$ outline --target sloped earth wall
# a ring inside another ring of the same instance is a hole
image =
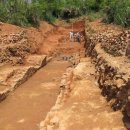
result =
[[[91,36],[90,38],[86,29],[86,41],[85,45],[86,51],[86,56],[87,56],[91,57],[96,69],[96,77],[98,81],[99,86],[102,91],[101,94],[106,97],[106,99],[109,103],[110,105],[113,109],[115,111],[119,110],[123,112],[124,116],[124,121],[126,126],[130,129],[129,120],[130,122],[130,62],[128,58],[129,57],[124,56],[120,57],[115,57],[107,53],[103,49],[101,46],[101,43],[97,41],[97,43],[92,41]]]
[[[45,55],[30,55],[26,60],[26,66],[15,66],[12,68],[4,68],[3,71],[0,72],[0,86],[3,86],[0,91],[0,102],[4,100],[9,94],[12,91],[18,87],[23,83],[37,71],[37,70],[46,65],[47,61],[47,56]]]

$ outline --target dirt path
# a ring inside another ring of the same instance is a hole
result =
[[[62,74],[65,70],[69,64],[68,62],[62,62],[54,61],[52,62],[51,62],[46,66],[40,70],[25,83],[19,87],[16,91],[11,94],[5,101],[0,104],[0,130],[34,130],[38,129],[38,123],[45,117],[47,113],[54,104],[59,91],[59,87],[58,85]]]

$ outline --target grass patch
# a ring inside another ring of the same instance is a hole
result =
[[[92,22],[96,20],[97,19],[99,19],[103,17],[104,15],[104,13],[102,12],[91,12],[85,15],[87,16],[87,17],[90,22]]]

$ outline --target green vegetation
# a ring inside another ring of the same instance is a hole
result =
[[[93,20],[102,16],[105,16],[102,14],[106,14],[104,20],[109,23],[114,23],[119,24],[125,26],[130,26],[130,0],[34,0],[30,3],[26,2],[29,0],[1,0],[4,2],[0,2],[0,19],[1,21],[10,23],[15,24],[21,26],[38,26],[41,19],[42,20],[46,20],[50,22],[54,22],[57,18],[60,19],[68,19],[76,17],[83,15],[85,15],[89,16],[91,20]]]
[[[109,6],[106,8],[106,22],[110,23],[114,22],[115,23],[126,27],[130,26],[130,0],[120,0],[122,1],[118,0],[114,0],[112,1],[108,1],[107,5]]]

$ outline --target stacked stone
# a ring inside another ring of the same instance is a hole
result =
[[[58,103],[59,104],[60,103],[64,103],[69,96],[69,94],[72,88],[71,89],[71,84],[73,76],[73,69],[72,68],[68,68],[66,72],[67,73],[64,73],[61,79],[60,88],[60,95],[58,96],[56,104]],[[61,99],[62,99],[61,102],[59,102],[60,100]]]
[[[100,87],[102,91],[102,95],[106,97],[107,100],[110,104],[114,111],[115,110],[121,110],[122,112],[126,112],[129,117],[130,115],[130,83],[129,74],[126,72],[122,72],[119,67],[114,66],[106,59],[105,58],[103,53],[101,54],[100,55],[99,51],[95,48],[92,53],[93,60],[95,63],[95,65],[97,73],[97,78],[99,86]]]
[[[45,119],[45,120],[40,123],[40,130],[53,130],[58,128],[59,127],[59,123],[60,121],[58,117],[58,111],[63,105],[69,97],[70,93],[72,89],[71,83],[73,79],[73,70],[72,68],[68,68],[66,71],[66,73],[64,73],[61,79],[60,88],[60,94],[58,96],[55,104],[47,115]]]
[[[100,58],[98,59],[97,57],[96,61],[97,63],[96,68],[97,68],[98,80],[99,85],[102,90],[102,95],[106,97],[107,101],[110,101],[110,103],[113,109],[116,110],[122,109],[126,104],[127,98],[127,93],[123,93],[127,90],[125,86],[126,86],[126,82],[123,78],[123,75],[117,72],[116,68],[114,68],[108,64],[107,63],[104,59]]]
[[[0,63],[4,62],[8,62],[12,64],[23,64],[24,60],[23,60],[26,55],[31,52],[32,47],[29,43],[27,38],[26,33],[27,32],[23,31],[22,32],[14,34],[6,35],[1,35],[0,38]]]
[[[109,32],[105,34],[105,37],[103,33],[103,38],[100,39],[100,40],[102,44],[101,44],[103,49],[110,54],[112,54],[114,56],[121,56],[125,55],[125,54],[127,47],[127,46],[130,41],[130,31],[123,31],[123,32],[115,34],[116,33],[109,33]]]
[[[107,30],[103,32],[99,32],[91,34],[88,34],[91,32],[87,32],[88,30],[85,31],[88,33],[86,33],[87,37],[88,38],[86,38],[89,43],[86,44],[90,44],[90,42],[92,46],[92,44],[94,45],[98,43],[101,43],[102,48],[108,53],[114,56],[121,56],[128,55],[126,56],[130,55],[130,30],[124,31],[123,31]],[[91,52],[92,47],[90,50],[90,54]]]
[[[88,35],[86,35],[86,39],[85,43],[86,53],[87,56],[91,56],[91,54],[96,44],[96,42],[94,42],[93,38],[94,40],[94,38]]]
[[[86,42],[85,46],[86,50],[86,55],[92,57],[93,61],[96,65],[97,77],[96,75],[99,85],[99,86],[102,90],[102,95],[106,97],[107,101],[109,101],[109,102],[111,106],[114,110],[120,110],[127,113],[127,114],[130,118],[130,76],[128,71],[127,73],[127,68],[125,72],[121,70],[120,65],[118,68],[118,61],[119,63],[121,62],[115,59],[119,59],[115,57],[112,56],[123,56],[125,55],[129,57],[130,55],[130,30],[124,31],[119,31],[108,29],[103,32],[99,32],[100,30],[95,33],[91,34],[86,28]],[[112,58],[116,63],[117,61],[116,66],[112,66],[114,65],[108,62]],[[112,55],[110,55],[106,54],[108,53]],[[98,47],[99,45],[100,47],[100,48]],[[109,58],[109,59],[106,58],[110,57]],[[128,63],[128,62],[129,61],[125,62]]]
[[[20,42],[22,39],[27,40],[26,33],[27,32],[23,31],[18,33],[7,35],[8,34],[2,35],[0,37],[0,44],[4,44],[5,46],[5,44],[18,43],[22,43]]]

